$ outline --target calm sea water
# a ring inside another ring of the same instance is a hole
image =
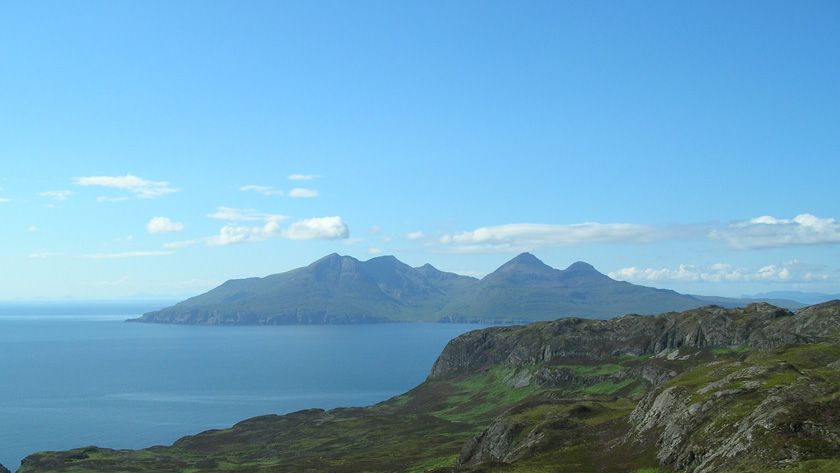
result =
[[[391,324],[330,326],[233,327],[157,325],[123,322],[127,318],[160,308],[162,304],[44,304],[0,303],[0,462],[14,471],[24,456],[38,451],[67,449],[89,445],[114,448],[137,448],[170,444],[180,437],[213,428],[224,428],[249,417],[272,413],[281,414],[302,409],[370,405],[409,390],[424,380],[438,354],[450,339],[479,326],[439,324]]]

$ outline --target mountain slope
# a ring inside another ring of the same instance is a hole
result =
[[[706,304],[689,296],[663,290],[616,281],[602,274],[589,264],[581,262],[574,263],[565,270],[551,268],[529,253],[523,253],[465,290],[464,294],[447,305],[442,312],[444,316],[460,321],[488,320],[493,321],[526,321],[549,320],[561,317],[607,318],[629,313],[650,314],[694,308]]]
[[[415,269],[388,255],[362,262],[351,257],[332,254],[302,268],[265,277],[229,281],[208,292],[159,311],[145,314],[138,320],[142,322],[208,324],[306,324],[411,321],[525,322],[568,316],[608,318],[629,312],[647,314],[698,307],[705,303],[690,296],[613,280],[586,263],[579,262],[562,271],[549,267],[529,253],[523,253],[480,280],[438,270],[429,264]]]
[[[447,291],[474,279],[447,273],[432,274],[432,270],[418,271],[389,255],[361,262],[351,257],[331,254],[303,268],[265,277],[229,281],[208,292],[159,311],[145,314],[138,321],[147,322],[215,324],[295,324],[356,323],[416,320],[439,309],[447,296]],[[434,282],[439,280],[448,281],[444,284]]]
[[[840,464],[840,300],[792,312],[762,303],[735,310],[713,306],[656,316],[626,316],[608,320],[563,319],[524,326],[495,327],[465,334],[448,343],[425,382],[405,394],[371,407],[303,411],[282,416],[264,416],[244,421],[228,429],[210,431],[181,439],[171,446],[134,451],[87,447],[69,451],[40,453],[25,458],[19,473],[88,471],[164,472],[168,471],[295,472],[307,471],[354,472],[630,472],[834,472]]]

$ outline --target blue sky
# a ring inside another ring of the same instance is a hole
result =
[[[138,2],[35,2],[2,3],[0,38],[0,213],[3,223],[0,299],[60,298],[107,299],[150,295],[179,297],[199,294],[229,279],[273,274],[300,267],[333,252],[363,259],[390,254],[415,267],[429,262],[442,270],[482,277],[524,250],[561,270],[579,259],[618,279],[695,294],[734,296],[776,290],[840,292],[840,112],[840,5],[835,2]]]

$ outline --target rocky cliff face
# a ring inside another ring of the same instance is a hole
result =
[[[840,300],[791,312],[765,304],[753,304],[739,310],[711,306],[679,314],[671,313],[653,317],[627,316],[607,321],[567,319],[521,327],[503,327],[468,333],[451,342],[434,365],[429,380],[450,380],[476,375],[499,364],[515,372],[506,379],[508,386],[597,392],[593,387],[633,382],[641,388],[635,396],[638,402],[621,423],[624,435],[605,429],[601,438],[615,437],[604,446],[609,451],[651,451],[660,465],[679,471],[702,473],[742,468],[771,468],[802,461],[818,462],[825,458],[840,458],[840,347],[836,341],[840,328]],[[580,431],[579,424],[569,421],[570,412],[557,407],[563,395],[549,394],[535,411],[551,409],[561,414],[534,424],[512,409],[499,416],[462,448],[458,463],[466,466],[492,462],[512,463],[547,448],[548,441]],[[601,371],[601,375],[586,374],[585,366]],[[635,358],[641,362],[604,365]],[[722,359],[714,357],[715,352],[732,355]],[[577,408],[593,409],[584,403]]]
[[[560,359],[588,360],[593,362],[623,356],[665,355],[681,348],[710,348],[733,349],[744,346],[759,350],[769,350],[786,344],[814,342],[840,328],[840,301],[833,301],[793,312],[764,303],[750,304],[743,308],[727,309],[716,306],[709,306],[678,313],[673,312],[655,316],[627,315],[608,320],[596,320],[569,318],[523,326],[498,327],[464,334],[449,343],[433,366],[428,379],[439,380],[478,373],[493,364],[501,364],[507,367],[545,363]]]

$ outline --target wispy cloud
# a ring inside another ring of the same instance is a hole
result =
[[[224,246],[233,244],[263,241],[275,238],[283,238],[295,240],[331,240],[344,239],[349,236],[348,224],[339,217],[325,217],[301,220],[293,223],[286,229],[279,226],[277,222],[271,221],[262,226],[247,226],[235,224],[223,226],[218,235],[206,239],[208,246]]]
[[[722,229],[713,230],[709,234],[710,238],[723,241],[730,247],[734,249],[747,249],[832,244],[840,243],[840,223],[832,218],[820,218],[810,214],[801,214],[792,219],[780,219],[769,216],[758,217],[745,222],[735,222]]]
[[[176,242],[171,242],[163,244],[163,247],[168,248],[182,248],[190,246],[195,244],[200,241],[197,239],[191,239],[193,240],[188,240]]]
[[[0,202],[12,202],[13,199],[7,198],[0,198]]]
[[[240,209],[222,206],[217,208],[216,212],[212,214],[208,214],[207,217],[212,219],[232,221],[252,221],[281,222],[289,219],[292,217],[278,214],[270,214],[257,211],[253,209]]]
[[[39,193],[40,196],[50,198],[53,200],[62,201],[66,200],[68,196],[72,195],[74,192],[67,190],[58,190],[54,191],[47,191]]]
[[[612,224],[585,223],[572,225],[526,224],[512,224],[479,228],[472,231],[443,235],[438,243],[450,247],[444,251],[466,253],[505,252],[540,249],[555,247],[565,247],[600,242],[644,243],[669,238],[671,232],[645,225],[618,223]],[[411,235],[417,237],[416,233]]]
[[[180,222],[174,222],[170,219],[166,217],[154,217],[147,223],[146,227],[149,234],[159,234],[174,233],[182,231],[184,228],[184,224]]]
[[[425,236],[423,232],[420,231],[416,232],[408,233],[405,237],[409,240],[419,240],[424,238]]]
[[[293,174],[288,176],[288,179],[293,180],[311,180],[316,178],[320,178],[322,176],[315,174]]]
[[[63,256],[63,254],[62,253],[52,252],[42,252],[38,253],[33,253],[29,254],[29,258],[37,259],[42,258],[47,258],[52,257]]]
[[[425,240],[425,245],[437,247],[438,251],[450,253],[483,253],[529,251],[550,248],[577,246],[592,243],[648,243],[666,240],[699,240],[724,241],[730,248],[740,250],[780,247],[835,244],[840,243],[840,223],[832,218],[820,218],[810,214],[801,214],[792,219],[782,219],[766,216],[724,225],[708,223],[702,224],[657,226],[626,223],[587,223],[567,225],[538,224],[526,223],[483,227],[470,231],[443,234],[434,241],[418,232],[406,234],[407,240]]]
[[[267,186],[251,185],[240,187],[239,190],[247,192],[255,192],[264,195],[268,196],[283,195],[284,193],[283,191],[275,189],[271,187]]]
[[[134,193],[136,197],[143,198],[154,198],[178,191],[179,190],[171,187],[168,182],[158,182],[146,180],[130,174],[123,176],[104,176],[78,177],[74,178],[74,182],[79,185],[86,186],[100,186],[125,190]]]
[[[720,263],[709,266],[701,266],[689,264],[682,264],[675,268],[662,268],[658,269],[633,267],[623,268],[608,274],[611,278],[625,281],[647,283],[712,282],[747,282],[754,281],[777,282],[805,282],[823,280],[827,280],[830,276],[820,272],[814,266],[801,263],[796,259],[779,264],[766,265],[757,269],[741,268],[736,268],[726,263]]]
[[[302,198],[312,198],[317,197],[321,194],[316,190],[309,189],[303,188],[295,188],[290,191],[288,195],[291,197]]]
[[[82,255],[79,257],[93,259],[111,259],[134,258],[162,256],[174,254],[175,253],[171,251],[148,251],[144,252],[132,252],[110,253],[102,253]]]
[[[99,202],[116,202],[130,200],[130,198],[128,197],[111,197],[101,196],[96,199]]]
[[[130,276],[124,276],[114,281],[100,281],[93,284],[96,286],[120,286],[126,284],[130,280]]]

